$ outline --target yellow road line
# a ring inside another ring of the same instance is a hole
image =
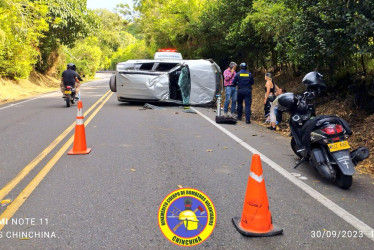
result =
[[[61,157],[62,157],[73,142],[74,138],[74,134],[61,148],[52,158],[41,170],[34,178],[6,209],[0,216],[0,221],[6,221],[11,219],[12,217],[27,199],[44,178],[49,172]],[[85,126],[87,126],[113,94],[112,92],[92,114],[85,123]],[[3,229],[5,222],[0,225],[0,231]]]
[[[0,191],[0,200],[2,200],[5,196],[9,194],[9,192],[25,178],[43,159],[62,141],[72,130],[75,126],[75,122],[74,122],[63,132],[46,148],[35,158],[25,167],[19,172],[15,178],[14,178],[3,187]],[[110,91],[111,90],[109,90],[83,114],[86,116],[107,96]]]

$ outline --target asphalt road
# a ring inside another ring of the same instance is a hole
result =
[[[324,181],[306,163],[293,170],[296,158],[289,146],[289,139],[278,135],[256,124],[225,125],[217,127],[206,119],[214,119],[214,108],[196,108],[199,114],[184,113],[181,107],[163,106],[163,110],[143,110],[141,105],[131,105],[118,102],[115,94],[108,93],[108,74],[103,79],[84,84],[81,89],[84,112],[91,111],[85,115],[87,146],[93,149],[89,155],[69,156],[66,151],[72,147],[69,139],[74,133],[76,105],[66,109],[60,93],[52,93],[30,100],[0,106],[0,200],[11,199],[10,203],[0,207],[0,220],[10,215],[8,224],[3,227],[0,234],[0,249],[173,249],[178,247],[166,239],[158,226],[157,213],[162,200],[171,192],[181,186],[197,189],[207,194],[214,204],[217,216],[216,226],[211,236],[195,248],[222,249],[374,249],[374,212],[374,180],[356,173],[351,189],[344,190]],[[285,230],[283,235],[266,238],[247,238],[238,233],[231,222],[232,217],[241,215],[253,150],[258,150],[263,158],[262,164],[273,222]],[[44,237],[20,237],[22,232],[45,232]],[[366,229],[366,236],[361,233],[361,229]]]

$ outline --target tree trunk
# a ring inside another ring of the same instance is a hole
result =
[[[275,72],[279,71],[277,59],[277,54],[276,52],[272,47],[271,52],[272,64]]]
[[[264,56],[261,56],[261,62],[264,67],[266,71],[268,70],[266,64]]]

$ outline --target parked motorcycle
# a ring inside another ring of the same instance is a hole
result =
[[[287,93],[283,94],[278,97],[278,110],[290,112],[291,147],[294,152],[301,160],[297,162],[295,168],[303,162],[308,161],[317,171],[324,178],[335,183],[339,187],[343,189],[348,189],[352,184],[352,177],[355,171],[354,167],[361,161],[369,157],[369,150],[363,146],[350,152],[350,146],[347,140],[352,132],[347,122],[343,119],[336,116],[316,116],[314,104],[312,102],[322,91],[326,89],[326,85],[321,74],[317,72],[310,72],[303,78],[302,83],[307,86],[307,91],[301,95],[297,95],[293,93]]]
[[[76,96],[76,92],[75,88],[74,88],[70,86],[65,86],[64,96],[63,97],[66,103],[67,107],[70,107],[72,103],[73,104],[75,103],[76,99],[79,99]]]

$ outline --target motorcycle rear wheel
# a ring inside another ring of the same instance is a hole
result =
[[[345,189],[349,189],[351,187],[353,180],[352,176],[350,175],[345,175],[338,171],[337,176],[335,182],[336,185],[340,188]]]
[[[66,98],[65,97],[67,107],[70,107],[70,95],[67,95]]]

